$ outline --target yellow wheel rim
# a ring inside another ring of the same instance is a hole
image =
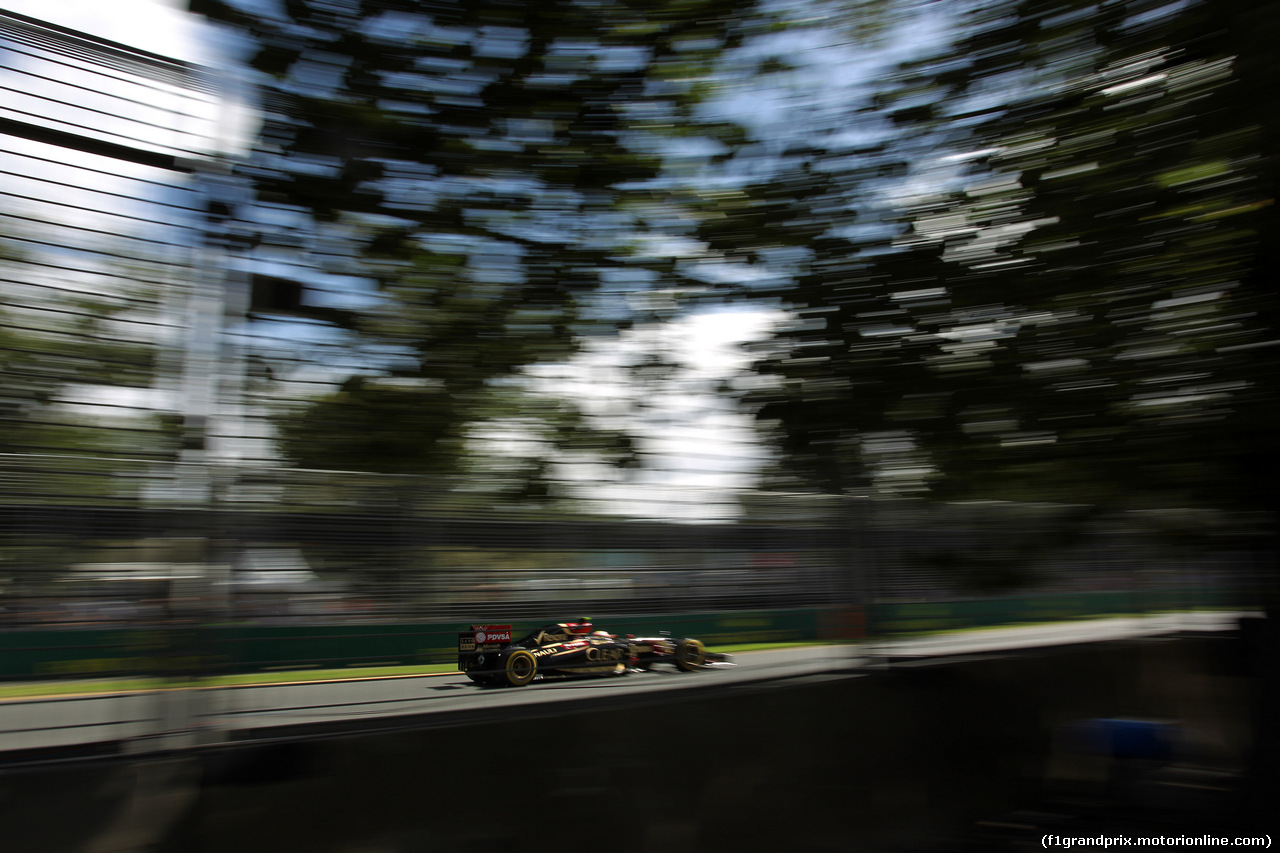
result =
[[[513,653],[508,657],[506,665],[506,673],[508,682],[515,686],[522,686],[531,682],[536,674],[536,659],[526,651],[518,651]]]
[[[699,667],[704,663],[705,657],[705,652],[704,647],[700,641],[694,640],[689,640],[682,644],[677,653],[679,660],[684,664],[690,667]]]

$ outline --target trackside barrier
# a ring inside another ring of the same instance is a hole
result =
[[[268,625],[254,624],[200,626],[0,631],[0,679],[15,680],[152,675],[182,677],[281,670],[442,664],[456,661],[458,623]],[[1094,592],[966,600],[879,603],[867,608],[857,606],[664,615],[594,615],[597,625],[614,632],[652,635],[662,631],[699,638],[712,647],[734,644],[821,641],[841,642],[1010,624],[1047,622],[1190,609],[1231,609],[1242,604],[1238,596],[1204,589],[1189,593],[1176,590],[1147,591],[1139,595],[1122,591]],[[512,622],[515,633],[523,634],[550,620]]]

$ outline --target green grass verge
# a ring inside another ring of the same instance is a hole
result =
[[[165,685],[161,679],[139,677],[103,680],[50,681],[46,682],[25,682],[6,684],[0,684],[0,700],[89,694],[134,692],[159,689]]]
[[[197,688],[264,685],[345,679],[396,677],[456,672],[456,666],[452,664],[271,671],[207,677],[190,681],[177,681],[154,677],[61,681],[23,682],[0,685],[0,700],[109,693],[123,693],[175,688]]]

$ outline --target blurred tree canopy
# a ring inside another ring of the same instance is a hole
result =
[[[468,425],[502,408],[521,409],[517,384],[500,382],[531,363],[566,358],[597,323],[626,322],[616,306],[596,297],[626,268],[631,235],[648,228],[644,185],[662,170],[661,155],[639,137],[678,125],[700,96],[696,80],[734,37],[744,5],[723,0],[604,2],[557,0],[536,3],[289,0],[273,12],[253,3],[191,0],[190,8],[246,36],[260,91],[263,121],[251,160],[240,171],[252,184],[255,200],[237,213],[240,245],[253,264],[304,283],[297,312],[329,329],[359,356],[329,371],[338,388],[277,419],[283,452],[299,466],[414,473],[448,471],[458,464]],[[580,436],[583,423],[566,403],[553,414],[551,435]]]
[[[12,284],[0,309],[0,454],[97,454],[169,460],[177,453],[177,423],[143,407],[119,406],[120,418],[108,422],[66,404],[81,389],[149,390],[160,371],[160,348],[138,333],[138,327],[154,320],[159,304],[152,282],[155,273],[145,258],[115,265],[113,273],[134,283],[111,295],[39,287],[33,297],[25,286],[30,258],[17,241],[29,238],[13,231],[14,241],[0,237],[0,277]]]
[[[330,371],[340,388],[279,419],[282,448],[297,465],[405,472],[449,471],[475,422],[508,415],[547,443],[585,442],[589,424],[571,403],[521,400],[516,375],[529,364],[565,359],[593,328],[617,329],[635,317],[625,291],[727,292],[787,308],[793,319],[759,354],[757,379],[736,389],[779,451],[772,484],[831,492],[1078,502],[1103,506],[1272,505],[1275,350],[1275,120],[1268,106],[1276,74],[1267,49],[1277,34],[1276,4],[1223,0],[1170,4],[1162,1],[994,0],[963,5],[891,2],[733,4],[710,0],[413,3],[289,0],[273,15],[248,2],[192,0],[190,7],[245,34],[262,84],[264,121],[253,158],[243,169],[257,196],[238,216],[244,252],[265,269],[291,267],[305,286],[298,312],[332,330],[360,357]],[[804,33],[822,33],[861,56],[900,57],[864,101],[847,96],[834,66],[829,91],[802,77]],[[735,98],[769,111],[791,97],[791,128],[704,107]],[[614,461],[635,461],[635,446],[622,430],[594,444]],[[903,32],[932,38],[941,49],[902,51]],[[530,463],[522,477],[545,478],[545,465]]]
[[[795,318],[757,365],[772,382],[748,395],[781,447],[780,481],[827,491],[1078,502],[1101,506],[1274,505],[1275,259],[1275,119],[1267,105],[1276,80],[1267,45],[1279,34],[1276,4],[1134,2],[1105,4],[1032,1],[976,4],[950,53],[903,66],[880,102],[908,136],[945,142],[931,158],[834,168],[828,151],[814,150],[796,172],[752,189],[755,197],[797,202],[770,224],[778,242],[806,247],[812,253],[798,275],[771,293],[786,301]],[[838,235],[804,214],[839,184],[867,188],[895,168],[907,177],[894,212],[895,236],[874,242]]]

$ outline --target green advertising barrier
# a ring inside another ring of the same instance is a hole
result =
[[[53,677],[57,678],[106,677],[152,674],[171,668],[174,655],[170,652],[183,645],[170,630],[148,629],[101,629],[28,630],[0,632],[0,678]]]
[[[385,625],[363,624],[277,626],[245,625],[228,626],[214,629],[211,650],[216,659],[214,666],[224,672],[248,672],[277,669],[331,668],[408,665],[443,663],[456,659],[458,626],[419,623]]]

